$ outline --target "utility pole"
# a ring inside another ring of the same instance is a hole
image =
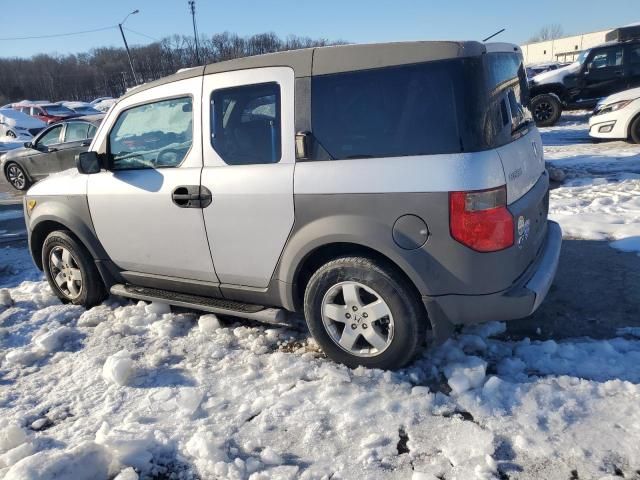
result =
[[[129,16],[135,14],[139,13],[138,8],[128,14],[123,21],[118,24],[126,50],[130,66],[132,76],[135,84],[138,85],[138,81],[135,72],[128,44],[125,36],[123,30],[123,26]]]
[[[190,9],[192,17],[195,44],[195,48],[196,64],[200,66],[199,49],[198,35],[195,17],[195,0],[189,0],[188,2]]]

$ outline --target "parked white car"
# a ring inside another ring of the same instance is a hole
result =
[[[598,103],[589,121],[589,135],[594,138],[603,139],[615,139],[630,140],[636,143],[640,143],[640,88],[633,88],[610,96],[605,98]]]
[[[30,139],[46,127],[46,124],[41,120],[16,110],[8,108],[2,108],[0,111],[0,137],[6,136],[13,138],[21,137],[25,139]]]

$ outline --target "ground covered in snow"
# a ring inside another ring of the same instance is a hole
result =
[[[302,330],[256,325],[187,312],[169,312],[165,306],[112,299],[91,310],[60,304],[32,265],[24,247],[0,248],[0,328],[0,479],[131,480],[138,478],[265,479],[591,479],[640,478],[640,320],[620,330],[611,338],[595,339],[580,337],[551,340],[512,339],[498,322],[465,330],[442,346],[430,349],[409,367],[397,372],[345,368],[326,359]],[[551,192],[551,211],[570,237],[615,241],[635,237],[638,220],[640,148],[617,142],[612,145],[586,143],[584,117],[568,117],[561,126],[543,132],[547,157],[568,175],[565,184]]]

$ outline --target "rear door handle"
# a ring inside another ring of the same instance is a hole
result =
[[[212,200],[212,194],[206,187],[198,185],[187,185],[176,187],[172,193],[172,200],[174,204],[181,208],[205,208],[211,204]]]

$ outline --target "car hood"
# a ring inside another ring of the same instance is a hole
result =
[[[598,101],[598,105],[607,105],[618,102],[628,100],[634,100],[640,97],[640,87],[619,92],[606,97],[599,102]]]
[[[580,64],[576,62],[569,65],[555,70],[551,70],[537,75],[531,80],[534,84],[543,84],[562,83],[565,77],[570,74],[577,73],[580,69]]]
[[[26,115],[22,116],[18,119],[10,115],[5,115],[0,111],[0,120],[4,123],[10,126],[16,127],[21,127],[30,129],[33,128],[42,128],[46,127],[46,123],[37,118]]]

